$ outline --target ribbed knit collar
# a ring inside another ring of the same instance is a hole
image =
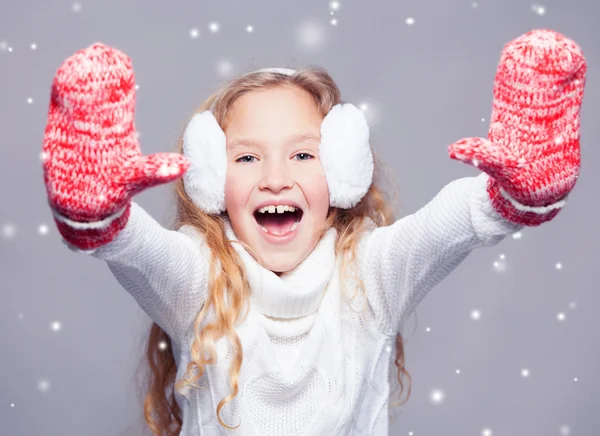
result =
[[[323,236],[309,255],[292,270],[278,275],[259,264],[238,242],[232,244],[244,263],[251,290],[251,299],[253,307],[265,316],[280,318],[298,318],[313,314],[318,310],[325,290],[333,274],[335,263],[335,241],[337,233],[334,228],[330,228]],[[225,224],[227,237],[232,240],[239,240],[231,226],[230,222],[226,219]]]

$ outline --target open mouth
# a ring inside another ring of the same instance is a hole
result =
[[[303,215],[303,211],[299,208],[295,208],[287,206],[270,206],[265,208],[257,209],[253,214],[256,221],[263,231],[272,235],[279,236],[284,236],[292,232],[298,227]]]

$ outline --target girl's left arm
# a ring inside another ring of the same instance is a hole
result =
[[[488,138],[464,138],[449,146],[449,158],[477,167],[483,173],[477,177],[459,179],[447,185],[431,202],[416,213],[400,220],[388,227],[375,229],[365,240],[362,272],[371,305],[385,333],[393,334],[431,288],[458,266],[474,248],[497,244],[507,235],[525,226],[537,226],[554,219],[563,207],[579,176],[580,164],[580,114],[586,77],[587,64],[581,48],[563,35],[551,30],[540,29],[530,31],[505,45],[498,68],[494,85],[494,98]]]
[[[486,188],[490,177],[485,172],[476,177],[468,177],[455,180],[446,185],[430,202],[415,213],[400,219],[390,226],[376,228],[361,242],[361,276],[368,293],[369,303],[375,312],[380,327],[385,333],[392,334],[398,331],[403,321],[414,309],[429,291],[461,263],[474,248],[495,246],[508,235],[516,232],[524,227],[503,218],[494,208]]]

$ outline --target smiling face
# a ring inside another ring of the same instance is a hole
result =
[[[291,270],[306,258],[318,242],[318,230],[326,219],[329,207],[329,194],[324,172],[318,157],[321,123],[323,119],[311,94],[297,87],[279,86],[271,89],[248,92],[237,99],[229,110],[223,126],[227,141],[227,157],[228,161],[225,189],[225,204],[232,227],[239,239],[250,246],[258,262],[272,271],[279,273]],[[295,212],[288,208],[276,206],[294,206]]]

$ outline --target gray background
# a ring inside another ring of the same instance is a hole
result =
[[[185,119],[227,75],[259,67],[319,64],[330,71],[348,102],[366,103],[375,148],[390,167],[400,188],[399,217],[415,212],[452,179],[476,175],[478,170],[447,158],[447,145],[463,136],[486,136],[491,106],[494,74],[503,44],[533,28],[548,27],[562,32],[583,46],[589,69],[582,118],[582,174],[568,205],[553,222],[523,231],[520,238],[509,237],[497,247],[476,251],[426,298],[405,327],[407,366],[413,378],[413,392],[390,434],[422,436],[447,435],[499,436],[600,435],[599,368],[597,257],[598,170],[598,59],[600,49],[597,15],[600,8],[596,0],[545,1],[542,15],[528,1],[506,0],[361,1],[344,0],[332,16],[329,1],[176,1],[84,0],[76,7],[69,1],[2,0],[0,11],[0,417],[0,435],[108,436],[141,434],[141,402],[136,395],[134,372],[140,361],[150,321],[99,260],[70,252],[60,241],[47,205],[39,158],[52,76],[64,58],[97,41],[118,47],[132,57],[139,86],[136,121],[144,154],[171,150]],[[169,186],[160,186],[139,195],[135,200],[166,226],[173,214]],[[208,30],[212,20],[220,25],[218,33]],[[189,37],[192,28],[200,30],[199,38]],[[480,319],[473,319],[472,310],[480,310]],[[51,327],[58,320],[60,331]]]

